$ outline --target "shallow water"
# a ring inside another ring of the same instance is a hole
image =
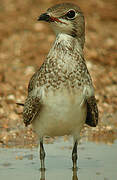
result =
[[[78,180],[92,180],[117,180],[117,141],[113,144],[111,146],[103,144],[95,144],[97,143],[83,141],[79,146],[78,148],[79,160],[78,162],[79,166],[79,170],[77,171],[77,175],[76,177],[76,172],[74,172],[74,176],[71,168],[72,166],[71,155],[71,148],[72,142],[71,140],[66,142],[65,142],[61,139],[59,140],[53,144],[45,144],[46,156],[46,166],[45,179],[48,180]],[[44,180],[44,173],[39,170],[40,166],[38,156],[37,149],[11,149],[1,148],[0,151],[0,179],[6,180],[14,178],[16,180]],[[42,173],[42,178],[41,176]]]

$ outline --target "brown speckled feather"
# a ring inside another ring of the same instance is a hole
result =
[[[98,110],[95,97],[93,96],[88,99],[87,100],[87,111],[86,124],[90,125],[88,126],[96,127],[96,126],[98,123]]]
[[[35,73],[34,73],[29,82],[28,87],[28,94],[33,90],[36,79],[36,78],[38,75],[39,70]]]
[[[24,106],[23,115],[23,119],[25,126],[28,126],[38,114],[41,108],[41,106],[40,99],[37,97],[32,96],[28,96],[25,102]]]

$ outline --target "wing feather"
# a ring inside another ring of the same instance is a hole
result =
[[[96,126],[98,123],[98,109],[96,101],[95,96],[93,96],[91,97],[86,100],[87,104],[87,111],[86,124],[90,125],[88,126],[96,127]]]
[[[26,127],[27,126],[28,126],[39,113],[41,108],[40,98],[39,97],[29,96],[28,96],[26,100],[24,105],[23,116],[23,121]]]

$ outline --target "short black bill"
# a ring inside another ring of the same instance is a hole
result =
[[[51,19],[50,16],[46,13],[42,14],[38,17],[38,19],[36,20],[40,21],[44,21],[48,22],[52,20]]]

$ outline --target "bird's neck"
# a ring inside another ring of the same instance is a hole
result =
[[[45,73],[43,74],[47,74],[47,78],[49,75],[49,78],[53,84],[55,82],[55,84],[59,87],[63,86],[68,87],[79,87],[81,84],[80,80],[84,75],[81,74],[84,73],[84,69],[82,72],[82,68],[86,67],[85,66],[85,62],[83,56],[83,51],[82,47],[79,43],[79,41],[71,36],[63,34],[58,34],[54,43],[50,51],[44,64],[45,68]],[[58,82],[58,86],[57,84]],[[51,85],[53,86],[55,85]],[[49,72],[51,73],[48,73]]]
[[[79,40],[76,38],[66,34],[58,34],[56,37],[56,39],[53,45],[53,46],[50,51],[48,55],[49,56],[53,57],[53,60],[55,56],[56,57],[59,59],[59,58],[61,59],[65,59],[66,55],[67,56],[71,57],[69,56],[75,57],[73,56],[77,57],[78,55],[83,56],[83,50],[82,45],[81,45]]]

